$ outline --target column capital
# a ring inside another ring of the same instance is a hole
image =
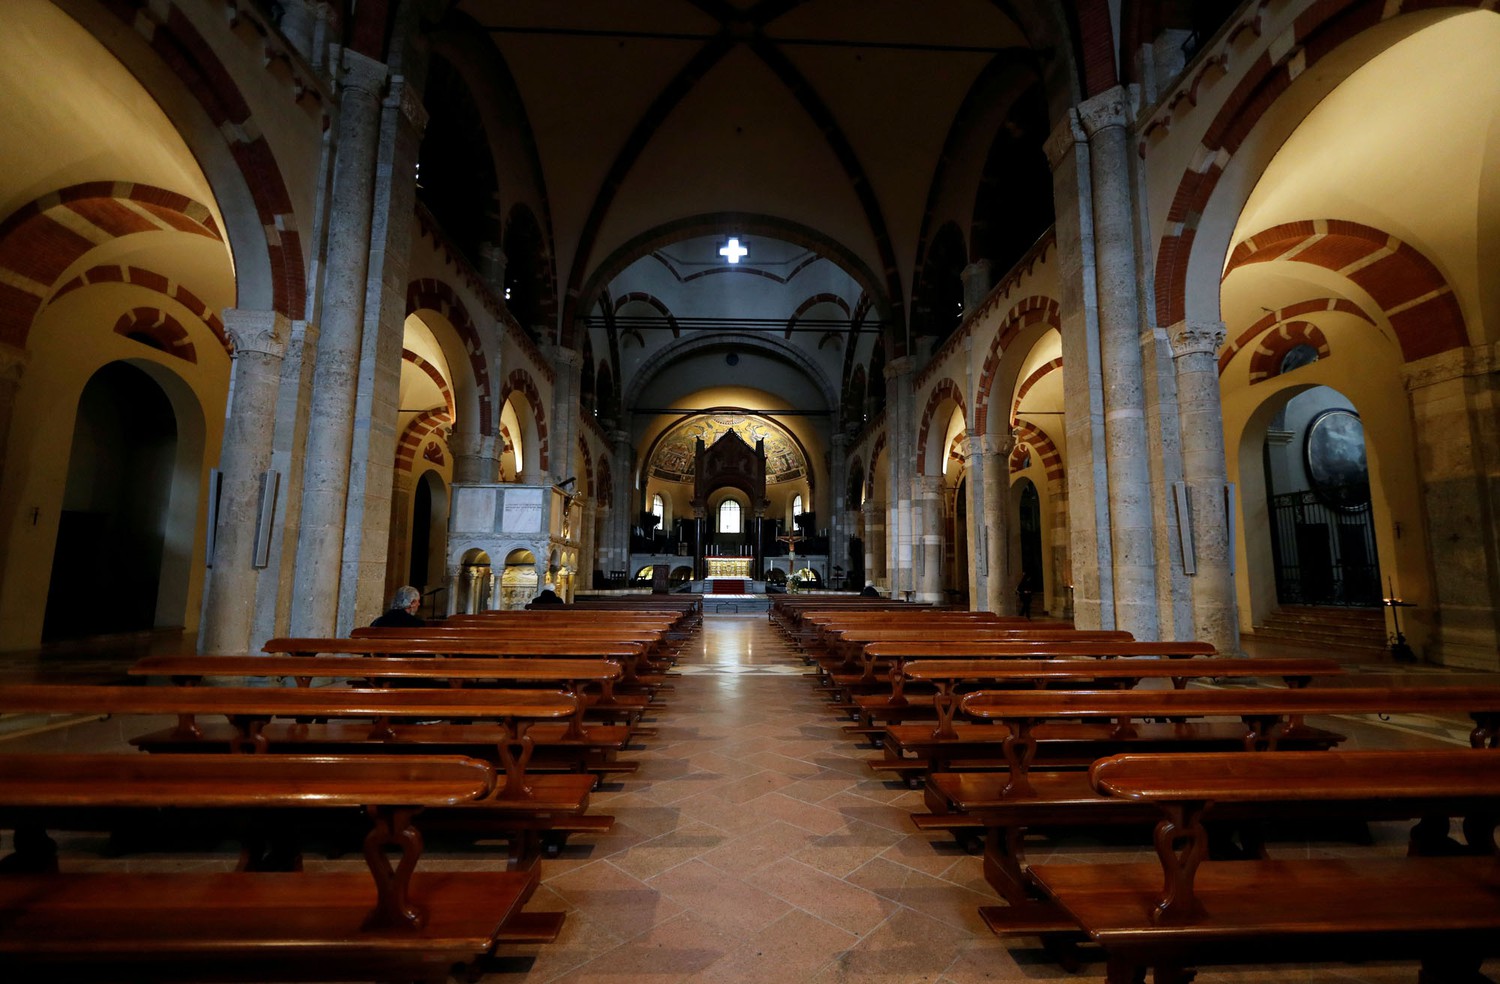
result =
[[[0,343],[0,382],[18,383],[30,358],[27,350],[5,343]]]
[[[897,378],[904,375],[908,375],[914,371],[916,362],[912,356],[902,356],[888,361],[884,369],[884,377],[889,380]]]
[[[337,53],[338,79],[341,88],[352,89],[368,94],[378,95],[385,83],[389,73],[386,64],[347,48],[341,48]]]
[[[388,103],[398,108],[405,119],[418,133],[424,132],[430,118],[415,89],[408,82],[404,76],[398,75],[392,77]]]
[[[1193,321],[1185,320],[1167,327],[1167,333],[1171,344],[1173,357],[1177,359],[1196,354],[1214,356],[1227,338],[1227,327],[1223,321]]]
[[[561,346],[545,346],[545,352],[559,369],[564,366],[576,370],[581,368],[583,361],[582,354],[577,350]]]
[[[1044,142],[1043,149],[1051,167],[1055,170],[1073,152],[1075,145],[1087,143],[1087,136],[1080,122],[1078,113],[1070,109],[1054,128],[1052,132]]]
[[[455,457],[486,457],[499,459],[500,455],[500,441],[498,436],[464,432],[454,432],[449,435],[448,444]]]
[[[1401,371],[1407,390],[1416,390],[1466,377],[1488,375],[1500,372],[1500,343],[1484,345],[1455,349],[1404,364]]]
[[[291,332],[291,321],[283,314],[273,311],[230,308],[222,311],[222,319],[226,333],[232,343],[235,354],[254,353],[279,358],[283,358]]]
[[[1077,107],[1080,122],[1085,132],[1091,139],[1103,130],[1114,127],[1123,128],[1129,121],[1129,104],[1126,90],[1118,85],[1080,103]]]

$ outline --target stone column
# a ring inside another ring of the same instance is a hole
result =
[[[279,26],[288,43],[312,65],[322,65],[322,48],[326,40],[328,13],[328,3],[323,0],[282,0],[283,12]]]
[[[907,591],[916,592],[914,521],[913,512],[916,471],[915,452],[916,427],[913,386],[914,360],[908,355],[890,361],[886,367],[888,413],[887,417],[889,488],[893,499],[887,503],[888,513],[886,532],[889,582],[893,598],[904,599]]]
[[[499,610],[503,605],[503,567],[502,574],[496,574],[492,567],[490,577],[487,608],[493,610]]]
[[[579,386],[582,355],[578,351],[560,346],[547,346],[555,373],[552,406],[552,439],[553,459],[550,463],[554,482],[561,482],[572,476],[582,483],[584,477],[574,472],[578,438],[579,415],[582,411],[579,402]]]
[[[889,580],[886,565],[885,523],[886,513],[885,504],[869,499],[861,507],[864,526],[866,580],[878,584],[884,581],[889,589]]]
[[[966,266],[960,274],[963,286],[964,310],[966,316],[979,308],[987,297],[992,286],[992,271],[990,261],[981,258]]]
[[[453,433],[448,442],[454,457],[453,480],[454,484],[488,484],[498,481],[500,462],[499,439],[495,436],[466,431]]]
[[[943,500],[943,478],[939,475],[922,475],[917,480],[918,500],[915,511],[919,528],[917,535],[923,557],[917,600],[935,604],[943,603],[945,599],[943,588],[943,566],[942,562],[944,533]]]
[[[1056,257],[1064,365],[1064,401],[1070,536],[1066,545],[1071,560],[1076,596],[1076,624],[1081,628],[1115,628],[1114,587],[1109,574],[1112,562],[1107,472],[1104,449],[1104,412],[1099,343],[1099,299],[1094,289],[1094,233],[1090,202],[1093,195],[1088,141],[1076,112],[1070,111],[1043,145],[1053,170],[1057,250]],[[1011,598],[995,610],[1013,611],[1014,597],[1008,584],[1000,586]]]
[[[464,569],[460,568],[449,572],[449,584],[447,612],[450,616],[461,612],[462,608],[463,574]]]
[[[1427,660],[1449,666],[1489,670],[1500,670],[1500,520],[1493,505],[1500,500],[1500,345],[1451,351],[1406,365],[1404,372],[1414,423],[1416,473],[1422,486],[1420,516],[1396,515],[1391,518],[1407,530],[1393,532],[1393,558],[1381,557],[1382,568],[1395,573],[1392,583],[1398,596],[1416,606],[1402,611],[1403,630],[1417,641],[1430,626],[1426,644],[1418,649]],[[1410,533],[1414,524],[1425,524],[1426,550],[1421,549],[1422,537]],[[1423,576],[1426,564],[1431,563],[1431,586]]]
[[[391,532],[393,463],[398,439],[399,396],[411,243],[416,191],[414,174],[427,115],[410,77],[394,76],[382,108],[382,131],[378,149],[365,322],[362,335],[360,369],[340,593],[338,629],[342,632],[371,620],[383,610],[382,584]]]
[[[985,551],[988,574],[985,587],[985,610],[997,613],[1012,614],[1016,611],[1012,572],[1009,565],[1011,533],[1010,529],[1009,456],[1016,441],[1011,434],[985,436],[979,450],[983,489],[983,522],[985,529]],[[971,469],[971,481],[976,470]]]
[[[212,566],[208,576],[207,593],[199,648],[206,654],[244,654],[250,651],[259,577],[254,561],[255,539],[263,494],[285,495],[285,485],[261,491],[272,457],[272,431],[265,422],[274,419],[283,358],[290,333],[290,321],[279,312],[230,309],[223,314],[224,326],[234,345],[232,395],[221,447],[219,469],[222,476]]]
[[[1195,572],[1190,578],[1194,637],[1211,643],[1224,655],[1239,653],[1238,621],[1225,500],[1227,472],[1223,438],[1223,422],[1216,355],[1227,334],[1223,322],[1200,323],[1180,322],[1169,329],[1177,379],[1184,477],[1189,493]]]
[[[629,430],[621,429],[609,432],[613,499],[609,509],[611,522],[606,540],[608,544],[606,574],[611,570],[625,569],[627,579],[634,573],[630,568],[630,533],[634,518],[633,501],[633,452]]]
[[[1159,637],[1154,531],[1145,412],[1146,398],[1136,273],[1134,211],[1126,129],[1127,95],[1118,86],[1079,105],[1080,120],[1089,138],[1095,266],[1103,389],[1115,614],[1118,626],[1145,641]]]
[[[356,388],[367,292],[377,145],[380,131],[380,95],[387,75],[386,66],[346,49],[341,54],[341,86],[332,200],[329,212],[328,252],[322,284],[324,313],[313,374],[309,427],[301,493],[302,501],[290,625],[293,636],[325,636],[335,634],[356,408]]]
[[[833,567],[848,568],[846,562],[849,558],[849,529],[846,497],[848,478],[848,437],[836,428],[831,436],[826,500],[829,507],[824,515],[828,517],[828,578],[831,587]]]

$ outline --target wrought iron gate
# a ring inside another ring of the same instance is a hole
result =
[[[1378,607],[1382,604],[1376,551],[1367,486],[1361,486],[1342,497],[1334,487],[1272,496],[1272,543],[1279,603],[1360,607]]]

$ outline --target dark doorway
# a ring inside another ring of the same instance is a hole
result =
[[[1021,479],[1018,522],[1020,557],[1020,569],[1012,574],[1018,581],[1022,573],[1029,574],[1035,591],[1041,589],[1043,573],[1043,551],[1042,544],[1040,499],[1034,484],[1029,479]]]
[[[144,371],[118,361],[99,370],[86,385],[80,398],[43,622],[43,641],[154,628],[178,434],[175,412],[162,388]]]

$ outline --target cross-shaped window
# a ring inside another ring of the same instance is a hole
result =
[[[748,255],[748,249],[740,244],[739,238],[730,238],[726,246],[718,250],[719,255],[726,257],[729,264],[736,264],[744,257]]]

